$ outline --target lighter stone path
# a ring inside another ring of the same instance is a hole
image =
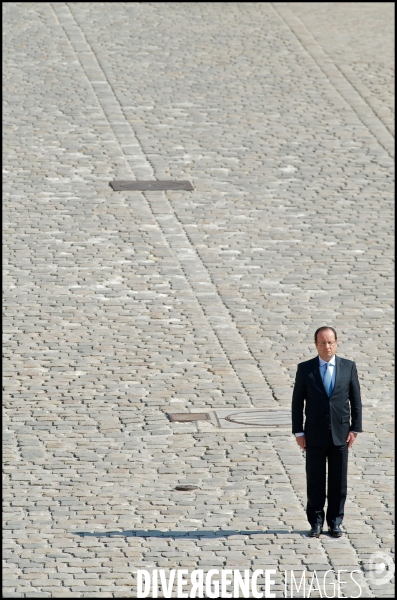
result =
[[[364,91],[365,87],[360,84],[360,77],[354,77],[354,71],[347,65],[343,70],[327,55],[301,21],[294,13],[294,7],[288,8],[289,3],[277,2],[272,4],[275,9],[283,20],[315,62],[336,90],[354,111],[360,120],[374,136],[381,146],[387,151],[390,156],[394,158],[394,136],[377,112],[368,101],[367,95]]]

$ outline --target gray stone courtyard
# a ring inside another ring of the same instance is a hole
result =
[[[3,288],[4,292],[3,429],[3,597],[80,598],[137,597],[137,569],[224,569],[275,570],[273,594],[286,598],[284,572],[328,574],[329,595],[338,570],[346,570],[340,597],[358,597],[358,587],[345,575],[355,570],[363,598],[394,596],[394,578],[382,583],[378,557],[394,560],[394,225],[394,3],[207,3],[4,2],[3,131]],[[364,430],[350,451],[348,496],[343,538],[307,538],[305,460],[287,423],[279,427],[255,426],[253,411],[289,413],[297,362],[314,357],[313,332],[326,323],[338,329],[338,354],[357,362],[364,407]],[[194,191],[112,191],[110,180],[191,180]],[[205,412],[212,418],[188,422],[169,421],[168,413]],[[228,413],[241,413],[248,424],[224,425]],[[177,484],[197,486],[190,492],[175,491]]]

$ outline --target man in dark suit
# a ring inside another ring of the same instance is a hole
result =
[[[298,365],[292,401],[292,430],[300,447],[306,451],[307,499],[307,517],[311,527],[309,537],[317,537],[321,534],[325,517],[332,537],[342,536],[341,526],[347,492],[347,474],[348,452],[362,428],[362,408],[357,370],[354,362],[336,356],[337,336],[335,329],[331,327],[320,327],[315,333],[315,345],[319,356]],[[326,464],[328,458],[328,502],[326,516],[324,510],[326,495]],[[305,413],[305,424],[303,424],[303,413]]]

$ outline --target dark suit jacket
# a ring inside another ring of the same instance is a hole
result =
[[[359,383],[355,362],[335,356],[336,374],[334,390],[329,398],[325,390],[321,376],[318,356],[312,359],[298,364],[292,402],[292,430],[294,434],[304,432],[307,445],[320,446],[327,444],[330,424],[334,445],[344,445],[349,431],[362,432],[362,408]],[[303,422],[303,413],[305,413],[305,426]]]

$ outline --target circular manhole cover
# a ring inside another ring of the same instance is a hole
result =
[[[175,490],[180,491],[189,491],[193,490],[198,489],[198,486],[192,485],[177,485],[175,488]]]
[[[249,426],[266,427],[285,426],[291,424],[291,417],[290,412],[284,411],[258,410],[251,410],[247,411],[234,412],[224,418],[230,422]]]

